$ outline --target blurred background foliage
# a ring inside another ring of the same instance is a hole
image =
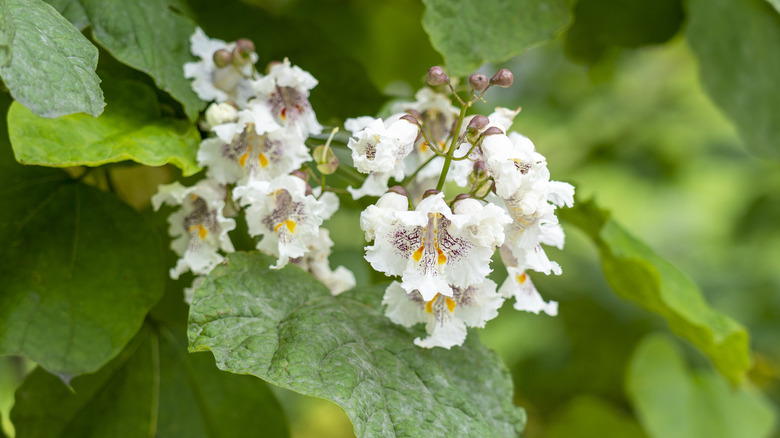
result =
[[[741,386],[731,388],[700,352],[669,334],[664,320],[616,297],[604,280],[596,248],[584,234],[566,223],[566,250],[546,249],[564,269],[561,277],[530,274],[543,296],[561,303],[558,317],[516,312],[506,303],[498,318],[478,333],[482,341],[499,352],[514,378],[516,403],[529,412],[525,437],[778,437],[777,418],[780,396],[780,163],[755,156],[740,138],[735,127],[707,94],[700,79],[702,71],[685,33],[690,5],[674,0],[643,2],[636,0],[571,0],[571,26],[555,38],[503,63],[480,68],[488,75],[505,66],[516,75],[512,88],[491,90],[478,110],[488,114],[494,106],[523,107],[512,128],[532,139],[540,153],[546,155],[553,178],[575,184],[580,201],[592,196],[624,226],[697,282],[711,306],[743,323],[750,331],[754,366]],[[262,64],[287,57],[321,81],[310,97],[321,123],[336,127],[347,117],[376,114],[389,98],[410,98],[422,84],[427,67],[443,63],[420,23],[425,5],[415,0],[251,0],[220,2],[191,0],[183,7],[210,36],[230,40],[243,36],[254,40]],[[295,438],[332,438],[352,436],[352,426],[340,408],[328,402],[273,388],[285,411]],[[327,225],[336,244],[331,265],[343,264],[355,272],[359,285],[382,280],[362,260],[364,242],[354,233],[362,203],[348,202]],[[173,170],[123,166],[112,170],[119,195],[138,209],[148,210],[148,198]],[[28,365],[15,358],[0,358],[0,409],[4,433],[11,434],[7,416],[14,391]],[[101,67],[121,78],[139,74],[122,69],[101,51]],[[780,16],[768,2],[749,0],[750,6],[762,9],[780,27]],[[164,112],[180,113],[177,102],[160,95]],[[665,399],[647,389],[666,387]],[[505,275],[501,267],[494,265],[497,282]],[[185,279],[172,286],[174,295],[189,279]]]

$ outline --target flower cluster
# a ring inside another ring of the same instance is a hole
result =
[[[355,286],[355,276],[342,266],[331,270],[328,259],[334,242],[322,225],[339,207],[338,193],[350,194],[354,200],[368,196],[380,197],[360,214],[360,226],[368,243],[364,259],[376,270],[398,279],[386,288],[383,301],[388,319],[405,326],[426,323],[427,336],[413,340],[419,347],[450,347],[463,344],[469,327],[482,327],[496,315],[506,299],[514,297],[514,309],[557,315],[557,302],[543,300],[526,272],[561,273],[560,266],[548,258],[542,245],[563,246],[565,236],[554,211],[573,204],[574,187],[551,179],[546,160],[527,137],[509,131],[520,109],[495,108],[488,116],[467,114],[491,87],[509,87],[514,79],[509,70],[501,69],[490,79],[479,73],[469,77],[464,99],[440,66],[429,69],[427,81],[431,88],[420,89],[414,101],[395,103],[388,118],[361,117],[346,120],[345,127],[352,133],[344,146],[351,152],[352,170],[343,166],[330,146],[337,128],[325,144],[310,150],[306,140],[323,132],[309,101],[309,93],[318,80],[287,60],[269,64],[265,74],[258,73],[254,66],[258,59],[253,42],[243,39],[230,43],[208,38],[199,28],[191,38],[193,52],[201,61],[185,64],[184,71],[201,99],[211,102],[200,125],[207,135],[200,145],[197,162],[206,169],[206,178],[189,188],[177,183],[162,186],[152,202],[157,210],[163,203],[181,207],[169,217],[172,248],[181,258],[170,272],[173,279],[190,270],[196,277],[190,293],[233,247],[227,232],[236,228],[235,217],[242,208],[250,235],[258,238],[257,249],[276,257],[275,269],[291,263],[302,267],[328,287],[335,294]],[[488,278],[492,256],[499,253],[508,276],[500,286]],[[355,185],[339,188],[326,185],[326,176],[336,173]],[[450,95],[435,91],[448,86]],[[318,183],[312,188],[309,184],[310,177]]]
[[[270,65],[264,76],[253,68],[258,59],[253,42],[243,39],[231,43],[209,38],[199,29],[191,36],[191,50],[201,61],[184,64],[185,77],[191,78],[194,90],[203,101],[212,101],[200,126],[212,135],[202,141],[197,157],[200,165],[206,168],[206,178],[189,189],[177,183],[162,186],[153,199],[155,210],[165,203],[182,207],[169,217],[170,233],[175,238],[171,247],[181,258],[171,272],[173,279],[189,270],[196,276],[193,288],[223,259],[222,253],[233,252],[233,246],[227,233],[236,227],[235,220],[223,215],[240,207],[244,209],[250,235],[261,238],[256,248],[279,258],[273,269],[294,263],[309,271],[337,294],[355,285],[353,273],[342,267],[331,271],[328,260],[332,243],[326,230],[319,227],[338,209],[338,198],[332,193],[312,190],[307,181],[307,175],[299,170],[304,163],[313,160],[305,140],[312,134],[319,134],[322,129],[308,100],[309,92],[317,83],[315,77],[286,60]]]
[[[393,108],[396,112],[385,120],[362,117],[348,120],[345,126],[354,133],[348,144],[357,170],[368,175],[363,186],[349,191],[356,198],[368,195],[381,195],[377,203],[368,207],[361,215],[361,226],[370,245],[366,249],[366,259],[375,270],[401,278],[387,288],[384,298],[387,316],[396,323],[407,326],[425,322],[428,337],[414,340],[419,346],[448,348],[464,343],[467,327],[482,327],[495,316],[506,298],[515,297],[515,309],[557,315],[557,302],[544,302],[525,271],[561,274],[560,266],[547,257],[541,244],[563,247],[564,235],[555,214],[556,207],[572,206],[574,188],[567,183],[551,181],[545,158],[537,152],[529,139],[517,133],[507,133],[519,111],[499,107],[490,115],[466,116],[467,111],[490,87],[511,85],[512,74],[502,69],[491,79],[477,73],[469,78],[470,93],[465,101],[458,95],[440,67],[429,70],[428,81],[431,86],[448,85],[460,108],[455,107],[448,96],[427,88],[418,91],[415,102],[397,104]],[[498,248],[509,276],[500,287],[489,279],[491,257]],[[462,192],[445,202],[445,183],[449,189]],[[387,189],[391,178],[402,184]]]

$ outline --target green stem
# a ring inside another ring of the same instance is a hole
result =
[[[464,103],[462,106],[455,129],[452,133],[452,141],[445,157],[444,165],[435,190],[441,191],[444,185],[455,151],[457,142],[460,137],[459,134],[465,115],[470,105]],[[473,90],[467,100],[470,102],[473,95]]]

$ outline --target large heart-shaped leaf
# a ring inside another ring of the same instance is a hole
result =
[[[472,332],[464,346],[450,350],[419,348],[412,343],[415,334],[390,322],[382,313],[379,302],[384,288],[363,288],[333,298],[325,287],[299,268],[291,265],[282,270],[268,269],[275,260],[258,254],[234,253],[213,272],[195,294],[190,313],[189,339],[191,351],[212,350],[219,368],[236,373],[251,374],[279,386],[333,401],[341,406],[353,422],[356,434],[362,437],[409,437],[432,436],[485,437],[515,437],[524,424],[524,412],[513,405],[511,378],[495,353],[484,347]]]

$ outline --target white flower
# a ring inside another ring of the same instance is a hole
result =
[[[383,305],[387,306],[386,315],[392,321],[403,326],[410,327],[418,323],[426,323],[427,338],[417,338],[413,341],[416,345],[427,348],[437,347],[450,348],[463,343],[467,335],[467,327],[484,327],[486,322],[496,317],[504,299],[496,291],[496,283],[486,278],[482,283],[464,288],[452,286],[452,297],[439,294],[426,301],[418,291],[406,292],[398,282],[393,282],[386,290],[383,300]]]
[[[257,132],[256,127],[253,123],[247,123],[241,131],[237,133],[227,142],[220,137],[207,139],[202,142],[197,157],[200,165],[208,168],[207,175],[223,184],[239,183],[243,184],[250,179],[270,180],[281,175],[285,175],[298,168],[305,162],[311,160],[308,149],[303,140],[296,133],[283,129],[279,129],[261,134]]]
[[[286,57],[283,62],[273,65],[267,75],[252,83],[258,96],[257,100],[262,103],[262,109],[269,112],[276,122],[283,126],[289,126],[296,130],[304,138],[312,134],[319,134],[322,130],[322,126],[317,122],[315,114],[308,100],[310,90],[316,86],[318,82],[312,75],[296,66],[292,66]]]
[[[510,220],[503,210],[493,205],[482,206],[477,200],[457,201],[454,213],[443,200],[443,193],[434,194],[422,200],[414,211],[399,210],[403,207],[396,193],[388,193],[375,205],[370,206],[361,214],[361,225],[367,237],[374,237],[374,245],[366,247],[366,259],[376,270],[392,275],[402,275],[402,288],[409,292],[417,289],[425,300],[431,300],[438,293],[452,297],[451,285],[462,288],[481,282],[490,271],[489,262],[495,247],[503,243],[504,235],[502,229]]]
[[[356,119],[348,119],[345,123],[345,127],[354,133],[347,145],[352,151],[352,158],[356,169],[361,172],[370,174],[360,189],[348,188],[354,199],[367,195],[378,196],[388,190],[388,180],[392,177],[400,181],[405,174],[404,158],[412,152],[419,130],[418,126],[406,120],[401,118],[402,114],[396,114],[385,121],[363,117]]]
[[[507,198],[523,188],[532,185],[536,180],[549,181],[549,172],[546,166],[546,158],[535,151],[533,143],[526,137],[513,132],[508,136],[500,134],[488,135],[483,139],[481,147],[489,174],[495,179],[496,193],[503,198]]]
[[[346,268],[342,266],[337,267],[335,270],[331,270],[328,258],[331,253],[331,249],[334,243],[330,238],[328,230],[320,227],[318,237],[308,242],[308,249],[306,254],[301,258],[293,260],[294,263],[310,273],[327,287],[335,295],[354,287],[356,283],[354,274]]]
[[[306,194],[306,183],[299,177],[288,175],[282,175],[269,182],[265,181],[250,180],[248,185],[235,187],[232,195],[245,208],[246,215],[250,236],[264,236],[256,248],[278,257],[277,265],[271,267],[277,269],[282,268],[292,259],[303,257],[308,250],[309,243],[318,238],[320,226],[324,220],[330,217],[338,206],[338,199],[332,192],[324,193],[318,201],[314,196]]]
[[[366,120],[348,119],[345,123],[345,127],[353,132],[353,136],[349,139],[348,146],[352,152],[352,158],[356,169],[362,173],[381,172],[391,172],[412,150],[419,131],[418,126],[406,120],[401,118],[402,114],[396,114],[384,122],[380,119],[376,119],[363,128]]]
[[[501,257],[505,264],[508,275],[504,282],[499,289],[498,293],[506,298],[514,296],[516,301],[513,307],[517,310],[531,312],[538,314],[542,311],[551,316],[556,316],[558,309],[558,303],[554,301],[546,302],[544,301],[533,283],[524,270],[517,267],[518,262],[514,257],[510,249],[505,245],[500,248]]]
[[[207,275],[223,258],[217,251],[231,252],[235,251],[227,232],[235,228],[235,220],[223,217],[222,211],[225,206],[225,189],[214,181],[202,180],[192,187],[184,187],[178,182],[160,186],[158,193],[152,197],[152,203],[156,211],[164,203],[170,205],[181,205],[182,207],[168,218],[170,235],[174,238],[171,247],[181,258],[170,272],[170,276],[175,279],[188,270],[197,275]]]
[[[231,64],[220,68],[214,63],[213,58],[215,52],[222,49],[232,52],[236,43],[227,43],[218,39],[209,39],[201,29],[197,28],[195,32],[190,38],[192,54],[202,59],[197,62],[192,62],[184,64],[184,77],[193,79],[192,88],[201,99],[207,102],[211,101],[222,102],[233,100],[242,107],[254,93],[250,80],[253,74],[253,64],[257,62],[258,56],[254,52],[250,56],[250,62],[240,67]]]

